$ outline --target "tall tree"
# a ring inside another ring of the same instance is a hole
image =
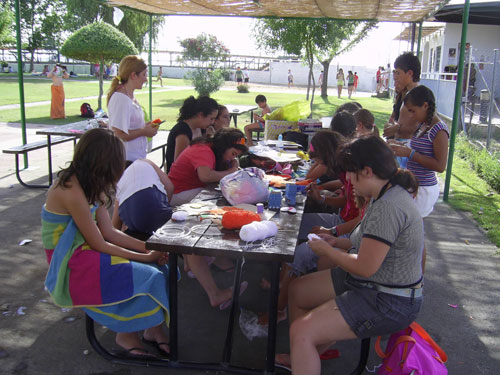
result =
[[[139,53],[128,37],[114,27],[104,22],[95,22],[78,30],[66,40],[61,49],[61,54],[70,58],[96,63],[100,63],[99,76],[99,85],[98,110],[102,108],[103,80],[104,63],[112,61],[118,61],[127,55]]]
[[[180,41],[181,48],[183,48],[181,62],[185,63],[195,61],[199,62],[199,67],[187,75],[191,79],[196,91],[201,95],[208,95],[218,90],[224,82],[224,77],[225,71],[222,67],[222,63],[226,60],[229,55],[229,50],[213,35],[203,33],[194,38],[188,38]]]
[[[32,71],[34,66],[34,54],[38,49],[47,48],[58,48],[62,43],[63,19],[66,8],[63,0],[24,0],[20,2],[20,15],[21,21],[20,25],[23,43],[23,48],[30,53],[30,71]],[[7,0],[12,8],[14,7],[14,0]]]
[[[12,12],[6,8],[2,5],[0,8],[0,49],[11,44],[15,43],[15,38],[13,37],[13,33],[12,26],[13,28],[14,18]]]
[[[94,0],[64,0],[67,5],[67,13],[65,17],[66,23],[69,31],[73,31],[96,21],[102,21],[107,23],[113,25],[125,34],[134,44],[139,51],[143,51],[148,46],[149,20],[149,15],[126,8],[120,8],[124,14],[120,22],[115,25],[113,18],[113,8],[105,5],[102,2]],[[156,42],[159,31],[164,22],[164,16],[153,16],[152,21],[153,41]]]
[[[355,30],[355,28],[363,21],[324,19],[267,18],[265,19],[259,19],[256,24],[253,32],[259,46],[268,50],[282,50],[289,54],[300,56],[309,67],[308,84],[306,99],[309,100],[309,95],[312,88],[310,103],[312,109],[316,84],[313,69],[316,57],[325,51],[338,51],[342,43],[346,43],[349,37]]]

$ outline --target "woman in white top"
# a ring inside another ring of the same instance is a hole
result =
[[[126,225],[126,233],[134,237],[141,239],[147,239],[157,229],[167,222],[172,217],[172,209],[169,203],[173,194],[174,186],[166,174],[155,164],[151,161],[146,159],[136,159],[124,172],[116,186],[116,198],[113,219],[113,226],[118,229],[122,229],[122,224]]]
[[[107,98],[109,121],[109,127],[117,137],[124,141],[126,152],[127,167],[132,162],[138,159],[145,158],[147,153],[147,137],[154,137],[157,133],[157,127],[153,127],[150,122],[145,123],[144,118],[144,114],[142,108],[134,96],[134,90],[142,88],[143,84],[147,81],[147,65],[139,56],[130,55],[123,58],[119,66],[118,74],[113,78]]]

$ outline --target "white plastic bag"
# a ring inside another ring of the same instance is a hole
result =
[[[239,170],[222,178],[220,182],[221,191],[223,195],[230,204],[234,206],[243,203],[253,204],[267,201],[269,193],[268,188],[268,182],[264,178],[265,174],[261,169],[253,167]]]

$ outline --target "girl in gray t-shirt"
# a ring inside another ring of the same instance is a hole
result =
[[[293,373],[321,374],[320,354],[335,341],[368,337],[392,333],[407,327],[416,317],[422,303],[421,268],[423,241],[423,224],[411,197],[417,192],[418,184],[414,176],[408,170],[398,170],[391,150],[380,137],[370,136],[360,138],[345,146],[340,155],[340,161],[357,194],[370,198],[372,202],[359,225],[353,232],[349,240],[336,238],[323,234],[321,239],[310,239],[308,244],[319,257],[326,257],[339,266],[333,269],[313,273],[295,280],[290,287],[289,302],[291,356],[278,355],[277,362],[291,364]],[[338,249],[346,241],[350,241],[350,251]]]

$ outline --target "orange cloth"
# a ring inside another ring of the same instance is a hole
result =
[[[63,86],[59,86],[51,85],[51,112],[50,117],[53,119],[65,118],[65,109],[64,107],[65,95]]]

